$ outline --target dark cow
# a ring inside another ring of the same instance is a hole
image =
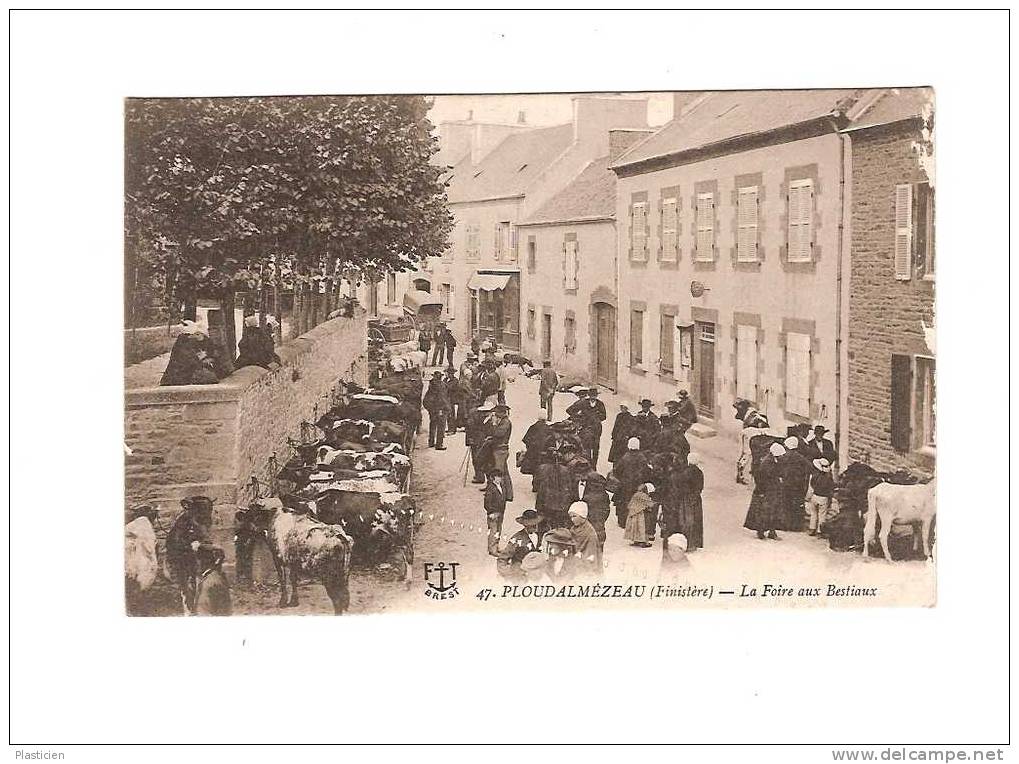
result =
[[[198,546],[209,541],[212,519],[213,501],[205,495],[181,499],[182,512],[174,519],[166,539],[166,552],[164,564],[166,577],[178,587],[185,614],[190,615],[195,612],[195,602],[197,579],[200,572],[196,551]]]

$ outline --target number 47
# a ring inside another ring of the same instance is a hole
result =
[[[477,599],[483,601],[487,601],[492,595],[492,589],[486,588],[481,590],[475,595]]]

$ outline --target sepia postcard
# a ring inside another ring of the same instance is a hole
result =
[[[936,439],[934,90],[919,86],[846,89],[541,94],[134,98],[125,101],[124,485],[126,613],[132,616],[423,613],[711,608],[934,606],[936,598]]]

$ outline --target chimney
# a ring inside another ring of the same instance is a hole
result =
[[[518,112],[517,123],[520,124],[526,124],[526,112],[522,110]]]
[[[673,109],[672,120],[677,119],[697,101],[702,96],[706,94],[704,92],[692,91],[681,91],[677,92],[673,92]]]
[[[614,129],[609,131],[609,164],[613,162],[623,153],[636,143],[652,133],[652,130],[623,129]]]
[[[621,128],[634,128],[639,129],[647,127],[647,99],[625,99],[582,96],[573,98],[573,122],[575,143],[592,147],[592,157],[606,156],[609,152],[609,131]]]

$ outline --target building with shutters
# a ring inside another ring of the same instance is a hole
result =
[[[473,334],[495,338],[499,343],[513,349],[522,348],[522,295],[527,277],[521,266],[518,222],[525,220],[584,171],[593,160],[609,154],[608,135],[612,128],[641,128],[647,125],[647,102],[645,98],[585,97],[573,98],[573,120],[567,124],[511,132],[479,159],[468,152],[450,170],[448,194],[456,225],[451,236],[452,246],[443,256],[424,265],[411,279],[427,279],[433,292],[443,295],[447,323],[462,342]]]
[[[798,423],[822,423],[831,430],[844,461],[847,451],[847,353],[849,278],[851,140],[844,132],[884,100],[900,97],[887,89],[676,93],[673,120],[620,156],[610,167],[618,174],[616,215],[619,228],[618,289],[622,330],[619,334],[619,388],[634,397],[648,396],[659,404],[687,388],[705,426],[715,430],[737,430],[731,403],[745,397],[766,413],[775,429]]]
[[[934,215],[934,189],[925,167],[930,164],[924,132],[930,127],[932,92],[923,89],[898,91],[898,97],[883,99],[859,121],[844,130],[852,149],[851,270],[848,306],[848,441],[850,458],[865,460],[880,469],[905,469],[928,474],[933,471],[936,451],[935,420],[934,289],[935,282]]]
[[[524,286],[522,301],[523,319],[522,353],[536,362],[549,358],[560,375],[588,380],[615,390],[616,384],[617,308],[616,279],[616,176],[607,166],[622,151],[649,134],[651,130],[623,129],[609,131],[609,154],[591,161],[582,172],[517,227]]]

